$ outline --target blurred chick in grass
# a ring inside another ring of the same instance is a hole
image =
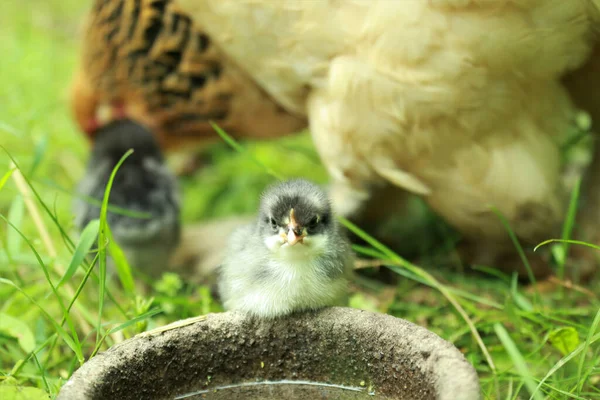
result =
[[[257,219],[251,223],[239,228],[232,234],[224,261],[219,268],[218,289],[226,310],[242,310],[258,317],[274,318],[302,310],[319,308],[332,305],[345,305],[348,283],[353,267],[353,254],[348,240],[342,232],[334,216],[327,196],[317,185],[305,180],[291,180],[271,186],[263,193]]]
[[[164,163],[163,156],[153,135],[144,127],[128,119],[123,119],[110,122],[98,130],[85,174],[78,186],[79,194],[90,197],[101,203],[110,176],[115,166],[129,149],[135,150],[124,162],[116,173],[109,199],[109,204],[134,213],[146,213],[147,217],[130,216],[115,212],[108,211],[107,220],[114,238],[123,250],[130,265],[152,276],[156,276],[166,269],[170,258],[180,239],[180,203],[176,178]],[[77,225],[82,229],[93,219],[100,217],[100,207],[80,198],[74,204]]]

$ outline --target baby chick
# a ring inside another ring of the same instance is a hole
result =
[[[109,204],[130,211],[149,214],[149,218],[141,218],[137,216],[129,216],[109,211],[107,217],[114,239],[122,248],[130,264],[154,276],[165,270],[169,259],[179,241],[181,228],[179,219],[180,209],[177,183],[176,179],[166,166],[161,152],[151,132],[142,126],[130,120],[125,119],[111,122],[98,131],[90,159],[88,163],[85,175],[78,187],[78,193],[101,201],[109,178],[114,167],[125,153],[130,149],[135,150],[124,162],[116,173],[109,199]],[[77,225],[82,228],[91,220],[99,217],[100,207],[90,203],[84,199],[77,199],[74,205]]]
[[[305,180],[290,180],[271,187],[263,194],[257,220],[236,230],[231,236],[224,261],[219,268],[218,290],[226,309],[244,311],[259,317],[272,318],[285,315],[300,310],[315,309],[331,305],[342,305],[346,298],[347,285],[353,265],[353,255],[349,243],[334,218],[328,197],[319,187]]]

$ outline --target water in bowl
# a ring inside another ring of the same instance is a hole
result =
[[[204,399],[213,400],[227,400],[234,399],[257,400],[291,399],[298,400],[321,400],[325,399],[358,400],[370,399],[385,400],[385,398],[367,390],[366,388],[352,387],[315,382],[301,381],[278,381],[274,382],[255,382],[236,384],[212,388],[207,390],[203,390],[190,393],[176,397],[175,399],[196,400]]]

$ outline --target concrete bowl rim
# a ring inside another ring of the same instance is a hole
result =
[[[330,326],[340,318],[351,319],[378,320],[372,327],[374,331],[389,330],[392,340],[395,336],[394,328],[398,328],[398,332],[408,329],[416,335],[402,338],[409,341],[415,352],[429,352],[437,356],[438,361],[424,371],[431,378],[438,399],[450,399],[481,400],[481,394],[478,377],[472,365],[466,361],[465,357],[454,345],[428,330],[409,321],[386,314],[344,307],[330,307],[322,310],[298,313],[289,317],[264,322],[265,325],[272,324],[293,327],[292,321],[301,321],[317,318],[326,326]],[[128,358],[124,357],[119,358],[120,364],[107,367],[103,364],[103,356],[123,354],[123,350],[130,346],[143,345],[140,341],[159,338],[168,339],[169,335],[179,335],[185,337],[206,324],[217,326],[228,324],[234,326],[247,321],[247,317],[239,312],[208,313],[205,319],[186,325],[154,334],[146,332],[126,340],[97,355],[83,364],[62,387],[57,399],[66,400],[85,398],[98,378],[107,373],[113,368],[127,364]],[[457,385],[457,375],[460,379],[457,386],[461,388],[461,393],[451,392]],[[307,329],[302,325],[296,324],[296,329]],[[360,324],[354,324],[353,327],[360,327],[365,328]],[[165,327],[182,322],[178,321]],[[346,323],[339,326],[351,326]]]

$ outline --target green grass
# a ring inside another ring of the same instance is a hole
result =
[[[0,369],[0,399],[53,397],[81,363],[100,351],[133,335],[180,319],[222,310],[211,298],[207,287],[186,285],[176,274],[166,274],[145,290],[139,279],[131,282],[126,262],[119,263],[119,280],[106,277],[102,264],[107,251],[115,255],[120,250],[110,246],[110,232],[101,220],[92,222],[81,236],[74,228],[70,193],[85,165],[87,146],[71,120],[66,101],[68,82],[76,61],[78,26],[89,3],[72,0],[54,1],[31,0],[27,3],[12,1],[3,3],[1,31],[4,58],[0,65],[0,142],[7,153],[0,149]],[[551,291],[518,285],[514,277],[484,267],[481,274],[464,274],[437,267],[435,255],[449,253],[447,244],[438,244],[418,267],[376,242],[357,227],[370,246],[355,246],[355,251],[381,259],[402,278],[392,287],[363,276],[353,285],[352,306],[387,313],[423,325],[457,346],[478,371],[486,398],[518,399],[543,398],[600,399],[600,306],[598,281],[588,283],[585,288],[567,287]],[[267,170],[286,177],[304,176],[323,183],[327,179],[306,133],[268,143],[241,143],[241,152],[234,151],[225,143],[213,147],[209,154],[212,163],[192,177],[182,179],[185,197],[184,218],[186,222],[255,211],[261,190],[274,179]],[[574,208],[566,216],[562,239],[570,239]],[[569,268],[570,259],[558,257],[558,273]],[[559,255],[568,248],[564,243],[551,244]],[[13,168],[11,156],[21,169]]]

